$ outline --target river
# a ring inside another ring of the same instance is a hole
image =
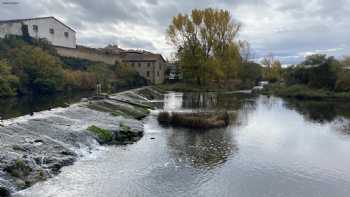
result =
[[[92,96],[96,93],[92,91],[81,92],[83,91],[79,91],[75,92],[65,93],[60,93],[49,95],[35,95],[18,97],[4,98],[0,99],[0,116],[3,120],[21,116],[33,113],[51,109],[59,107],[64,107],[67,105],[78,102],[83,98],[87,98]]]
[[[208,94],[203,95],[171,93],[165,96],[164,109],[168,111],[177,111],[223,109],[238,111],[238,119],[225,129],[216,129],[208,131],[194,131],[177,128],[167,128],[160,126],[157,122],[156,116],[159,110],[155,110],[144,120],[145,126],[145,136],[138,142],[132,145],[103,147],[71,166],[63,168],[62,173],[48,181],[37,184],[33,187],[19,193],[18,196],[37,197],[72,197],[157,196],[199,196],[275,197],[282,196],[286,197],[303,196],[311,197],[322,196],[350,197],[350,123],[350,104],[333,102],[286,100],[274,97],[231,94],[224,95]]]

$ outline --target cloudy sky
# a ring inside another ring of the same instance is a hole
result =
[[[238,39],[249,40],[253,49],[255,58],[258,59],[269,53],[273,53],[277,57],[285,64],[297,63],[303,59],[305,55],[316,53],[325,53],[333,56],[342,57],[350,53],[350,0],[215,0],[93,0],[0,0],[0,20],[46,16],[54,16],[66,23],[78,32],[78,43],[95,47],[102,47],[110,43],[117,44],[123,48],[144,49],[161,53],[170,58],[173,50],[171,46],[166,43],[165,32],[173,16],[179,13],[189,13],[192,9],[211,7],[230,10],[235,20],[243,24],[243,28]],[[9,4],[3,2],[18,2],[18,4]]]

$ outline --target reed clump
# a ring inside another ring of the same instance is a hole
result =
[[[191,113],[169,112],[161,112],[158,116],[158,122],[163,125],[179,127],[191,128],[194,129],[209,129],[225,127],[229,125],[230,121],[230,117],[228,113],[226,112],[202,112],[194,113],[196,112]]]

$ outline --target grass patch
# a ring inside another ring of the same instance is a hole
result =
[[[103,143],[107,143],[112,142],[113,138],[113,133],[108,130],[100,128],[94,125],[93,125],[91,126],[87,129],[87,130],[91,132],[96,135],[99,139],[100,142]]]

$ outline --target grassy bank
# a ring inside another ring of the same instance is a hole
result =
[[[262,93],[266,95],[273,95],[283,97],[285,97],[303,99],[350,99],[350,92],[336,92],[323,89],[316,89],[310,88],[304,85],[295,85],[289,86],[277,84],[271,84],[267,86],[266,86]]]

